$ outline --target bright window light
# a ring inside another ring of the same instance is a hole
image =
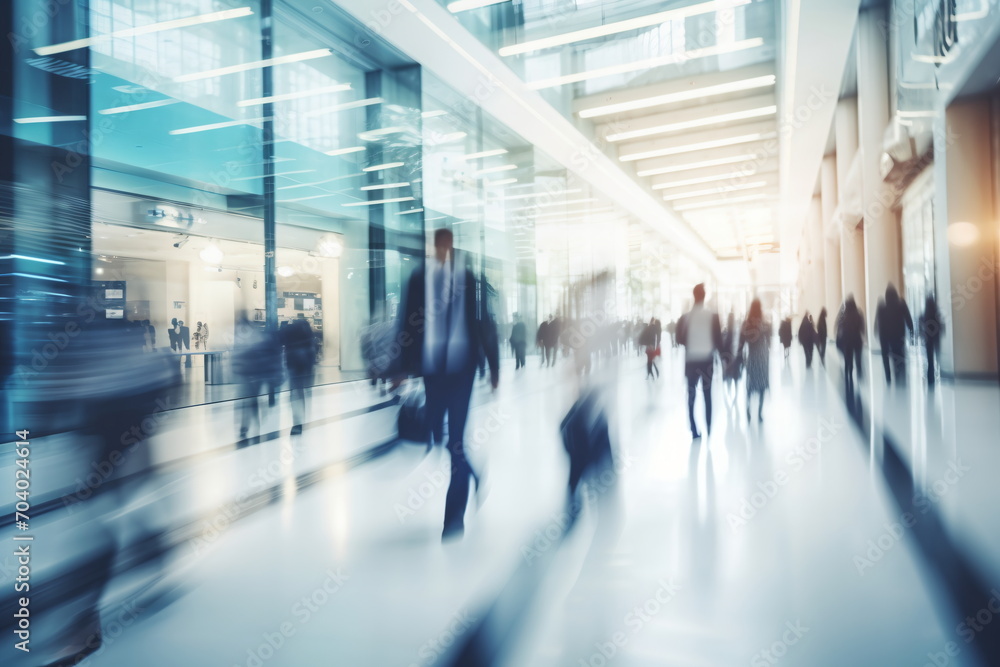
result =
[[[507,0],[457,0],[447,5],[447,9],[453,13],[456,13],[469,10],[485,7],[509,1]]]
[[[675,210],[679,212],[683,211],[707,208],[718,208],[727,207],[733,204],[767,199],[770,196],[766,194],[755,194],[706,202],[676,206]]]
[[[391,163],[386,163],[369,166],[362,169],[363,172],[368,172],[379,171],[399,167],[404,166],[405,163],[401,162],[389,162]]]
[[[295,92],[269,96],[270,97],[253,98],[237,102],[237,107],[245,107],[268,103],[278,102],[346,91],[351,90],[351,84],[339,84]]]
[[[500,149],[487,150],[462,156],[456,159],[464,161],[481,159],[483,158],[502,155],[508,153],[507,149],[500,148]]]
[[[579,111],[578,115],[583,118],[591,118],[698,99],[735,92],[738,92],[775,85],[776,75],[767,75],[743,80],[661,95],[631,101],[586,108]]]
[[[35,52],[41,56],[46,56],[86,47],[105,41],[148,34],[207,23],[246,16],[254,14],[250,7],[242,7],[234,9],[227,10],[129,28],[116,31],[106,34],[43,47],[36,48]]]
[[[718,45],[692,50],[677,54],[671,54],[643,60],[629,62],[532,82],[528,82],[528,87],[536,90],[564,85],[602,77],[617,75],[669,65],[682,63],[699,58],[709,57],[762,46],[765,41],[761,38],[754,38],[728,44]]]
[[[79,121],[85,121],[88,117],[79,115],[67,115],[63,116],[54,116],[32,117],[17,118],[13,119],[15,123],[26,124],[60,122]]]
[[[710,167],[728,165],[756,159],[757,155],[753,153],[748,153],[735,156],[667,166],[666,167],[652,168],[638,171],[637,176],[644,177],[679,172]]]
[[[703,196],[714,195],[725,195],[727,192],[753,189],[766,186],[768,181],[758,181],[750,183],[718,187],[670,195],[664,195],[664,201],[672,201]]]
[[[503,165],[481,169],[474,173],[477,177],[489,174],[517,169],[517,164],[506,164]]]
[[[511,56],[560,46],[577,42],[589,40],[658,25],[671,21],[732,8],[748,4],[751,0],[713,0],[707,2],[598,26],[592,27],[503,47],[499,51],[500,56]]]
[[[354,147],[350,147],[337,149],[325,152],[325,154],[329,156],[336,156],[349,154],[359,152],[366,150],[364,146],[356,146]]]
[[[226,121],[222,122],[171,130],[169,132],[170,135],[181,135],[231,127],[250,124],[264,121],[267,118],[257,118],[241,120]]]
[[[618,159],[624,162],[656,157],[680,154],[713,148],[749,143],[771,137],[774,133],[754,133],[724,139],[714,140],[662,149],[657,149],[622,155]]]
[[[374,98],[368,98],[317,109],[310,110],[302,114],[303,117],[311,117],[343,111],[383,103],[383,98],[376,97]]]
[[[332,55],[332,49],[317,49],[310,51],[255,61],[193,73],[181,75],[173,78],[175,82],[180,83],[201,80],[220,76],[278,65],[315,59]]]
[[[775,114],[777,110],[775,104],[763,107],[737,112],[722,114],[646,128],[628,131],[607,135],[606,140],[613,142],[702,127],[722,123],[765,117]]]
[[[122,106],[99,110],[98,113],[104,115],[110,115],[156,108],[175,104],[180,101],[168,98],[144,103]]]
[[[347,203],[343,204],[343,206],[347,207],[366,206],[409,201],[414,201],[415,197],[400,197],[398,198],[394,198]]]
[[[410,182],[400,182],[396,183],[376,184],[363,186],[359,189],[362,191],[366,191],[401,188],[409,186]]]

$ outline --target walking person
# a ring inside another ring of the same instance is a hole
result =
[[[649,323],[640,335],[639,342],[644,349],[647,357],[647,379],[652,378],[657,380],[660,374],[655,362],[657,356],[659,356],[659,349],[656,343],[656,337],[655,318],[651,318]]]
[[[268,389],[269,405],[273,405],[271,399],[277,386],[282,380],[281,355],[280,342],[276,334],[251,322],[244,316],[236,324],[236,345],[232,358],[232,364],[235,375],[241,379],[243,398],[240,413],[239,438],[241,445],[249,444],[248,436],[251,425],[256,424],[259,434],[262,423],[259,403],[259,399],[266,385]]]
[[[828,339],[827,312],[825,307],[821,309],[816,325],[816,349],[821,362],[825,367],[825,355]]]
[[[783,346],[784,362],[787,364],[789,356],[789,352],[792,340],[792,323],[791,316],[782,320],[778,330],[779,340]]]
[[[496,337],[488,337],[485,303],[477,299],[476,278],[462,261],[456,260],[452,231],[439,228],[434,235],[435,256],[411,274],[400,316],[401,331],[413,342],[402,349],[402,372],[406,375],[424,377],[428,422],[434,425],[448,416],[448,449],[451,460],[451,478],[446,497],[443,538],[460,537],[464,531],[464,520],[471,480],[479,481],[466,457],[463,440],[477,362],[481,353],[485,355],[490,371],[490,382],[495,391],[499,381],[499,354]]]
[[[940,341],[944,331],[944,323],[932,293],[926,296],[924,313],[919,317],[919,329],[924,341],[927,360],[927,380],[929,386],[934,386],[936,379],[935,357],[940,351]]]
[[[857,307],[853,294],[849,294],[838,317],[836,332],[836,344],[844,356],[845,385],[849,391],[854,385],[854,369],[856,368],[858,378],[862,378],[862,366],[861,353],[864,342],[865,333],[865,325],[864,316]]]
[[[737,383],[742,373],[743,359],[741,350],[737,349],[737,343],[739,339],[739,332],[736,327],[734,313],[730,312],[727,319],[727,324],[723,338],[723,345],[720,357],[723,374],[724,387],[730,406],[735,406],[737,395]]]
[[[879,337],[883,363],[887,384],[891,383],[893,375],[897,383],[906,383],[906,338],[907,330],[913,335],[913,324],[911,314],[905,302],[899,295],[894,285],[890,282],[885,291],[884,301],[880,301],[876,314],[874,325],[875,332]]]
[[[745,355],[747,399],[747,421],[751,420],[751,399],[754,394],[759,395],[758,410],[758,421],[762,421],[762,412],[764,395],[769,388],[769,362],[772,331],[770,323],[764,319],[760,299],[753,299],[748,315],[741,328],[738,346],[738,354]]]
[[[310,324],[303,313],[299,313],[297,319],[281,329],[281,341],[284,348],[285,362],[289,378],[290,398],[293,420],[291,435],[301,434],[306,418],[307,401],[306,392],[314,383],[314,371],[317,358],[317,348],[315,335]]]
[[[545,331],[544,344],[546,349],[547,365],[554,366],[556,362],[561,333],[563,329],[561,318],[551,316]]]
[[[544,320],[538,327],[536,335],[536,346],[539,350],[541,358],[541,362],[540,366],[543,367],[548,365],[548,349],[546,346],[546,342],[548,338],[549,320]]]
[[[804,315],[797,333],[798,339],[804,350],[807,369],[811,368],[814,348],[817,333],[811,316],[807,310]]]
[[[517,313],[514,314],[515,322],[512,329],[509,341],[515,357],[515,370],[525,367],[525,357],[527,341],[527,335],[526,326]]]
[[[721,349],[723,344],[721,326],[718,315],[705,307],[704,302],[706,294],[704,284],[700,283],[693,288],[694,304],[692,309],[681,318],[677,327],[677,343],[685,347],[685,372],[688,389],[688,407],[689,423],[693,439],[701,438],[694,416],[694,407],[698,383],[701,381],[705,407],[705,420],[707,433],[711,435],[712,412],[711,388],[715,353]]]

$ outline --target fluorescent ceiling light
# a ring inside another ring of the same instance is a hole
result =
[[[463,161],[472,160],[501,155],[508,153],[507,149],[499,148],[499,149],[488,150],[461,156],[458,159]]]
[[[303,117],[312,117],[325,114],[338,112],[377,104],[381,104],[384,100],[378,96],[374,98],[368,98],[312,110],[302,113]]]
[[[475,172],[475,176],[480,176],[493,173],[518,169],[516,164],[506,164],[503,165],[482,169]]]
[[[753,189],[766,186],[768,181],[759,181],[750,183],[712,188],[684,193],[680,193],[671,195],[664,195],[664,201],[672,201],[710,195],[724,195],[728,192]]]
[[[53,116],[31,117],[17,118],[13,119],[15,123],[25,124],[59,122],[76,121],[83,121],[87,120],[87,116],[75,115],[66,115],[64,116]]]
[[[508,1],[506,0],[457,0],[447,5],[447,9],[453,13],[456,13],[469,10],[485,7]]]
[[[359,146],[354,147],[350,147],[337,149],[325,152],[325,154],[329,156],[335,156],[349,154],[359,152],[366,150],[365,147]]]
[[[393,134],[398,134],[406,131],[407,128],[400,126],[388,126],[390,127],[379,128],[358,133],[358,138],[363,141],[370,142],[375,141],[382,137]]]
[[[278,102],[351,90],[351,84],[339,84],[329,86],[265,97],[248,99],[237,102],[237,107],[245,107],[268,103]]]
[[[421,113],[422,118],[426,119],[436,117],[447,115],[447,111],[443,110],[431,110],[429,111],[425,111]]]
[[[647,15],[635,18],[583,29],[503,47],[499,51],[499,55],[506,57],[603,37],[634,30],[661,25],[666,22],[749,4],[751,0],[712,0],[712,1]]]
[[[173,81],[180,83],[201,80],[220,76],[278,65],[304,61],[332,55],[332,49],[325,48],[250,62],[198,72],[176,76]]]
[[[33,49],[39,56],[46,56],[86,47],[105,41],[154,33],[174,29],[251,15],[254,11],[249,7],[244,7],[227,10],[124,29],[106,34]]]
[[[707,149],[752,142],[772,137],[774,133],[755,133],[723,139],[713,140],[668,148],[652,150],[622,155],[618,158],[622,162],[687,153]]]
[[[726,207],[733,204],[767,199],[770,195],[764,194],[754,194],[708,202],[704,202],[692,204],[688,204],[674,207],[677,212],[705,208],[722,207]]]
[[[434,137],[430,137],[432,146],[433,145],[461,140],[468,136],[466,132],[462,131],[458,131]]]
[[[349,207],[364,206],[410,201],[416,200],[412,196],[410,197],[404,197],[365,201],[346,203],[342,206]]]
[[[644,137],[659,134],[674,132],[728,122],[759,118],[775,114],[777,110],[776,104],[743,111],[722,114],[652,127],[628,131],[607,135],[606,139],[613,142]]]
[[[365,191],[388,189],[400,188],[409,186],[411,184],[408,182],[398,182],[396,183],[376,184],[364,186],[361,187],[360,190]]]
[[[357,178],[363,176],[363,174],[358,173],[356,174],[350,174],[331,178],[313,182],[304,183],[300,183],[292,185],[281,186],[276,189],[280,190],[295,189],[305,187],[311,187],[347,179]]]
[[[315,171],[314,169],[307,169],[305,170],[300,170],[278,173],[274,174],[275,177],[286,177],[290,175],[307,173],[311,173]],[[229,179],[232,181],[241,181],[254,180],[263,178],[263,174],[236,178]]]
[[[654,96],[642,99],[581,109],[577,114],[583,118],[589,118],[631,111],[718,95],[755,89],[774,85],[776,80],[775,75],[766,75],[728,83],[709,86],[696,89]]]
[[[578,188],[568,189],[557,191],[546,191],[516,195],[504,197],[504,201],[509,201],[532,198],[544,196],[553,196],[565,194],[573,194],[581,192],[583,191]]]
[[[178,103],[179,100],[168,98],[149,102],[130,105],[122,106],[99,110],[98,113],[104,115],[110,115],[161,107]]]
[[[715,175],[697,178],[659,183],[652,184],[652,190],[666,189],[694,185],[731,179],[739,179],[748,175],[738,171]]]
[[[752,153],[735,156],[669,166],[665,167],[647,169],[638,171],[637,176],[644,177],[671,173],[675,173],[684,171],[723,165],[736,164],[748,160],[753,160],[757,158],[757,154]]]
[[[406,211],[402,211],[397,214],[399,215],[403,215],[419,213],[424,211],[424,209],[422,208],[417,208],[415,209],[411,209]]]
[[[762,46],[765,41],[761,38],[753,38],[726,44],[718,45],[692,50],[677,54],[671,54],[643,60],[628,62],[581,72],[535,81],[527,83],[528,87],[535,90],[558,86],[602,77],[622,74],[674,64],[680,64],[694,59],[715,56],[723,54]]]
[[[600,200],[596,198],[580,198],[582,199],[570,200],[566,200],[551,202],[545,202],[536,204],[535,206],[540,207],[561,206],[580,203],[592,203]]]
[[[616,208],[612,207],[603,207],[599,208],[585,209],[574,211],[559,211],[537,214],[530,217],[537,219],[553,218],[564,217],[568,215],[601,214],[601,215],[614,212]],[[528,209],[523,209],[522,211],[530,210]]]
[[[370,172],[383,170],[393,168],[404,166],[405,163],[401,162],[392,162],[369,166],[362,169],[363,172]]]
[[[181,135],[199,132],[231,127],[265,121],[267,119],[262,117],[250,119],[228,121],[203,125],[172,130],[168,131],[170,135]]]
[[[489,187],[492,186],[498,186],[511,184],[516,183],[519,179],[511,177],[513,178],[500,179],[495,181],[488,181],[484,184]]]

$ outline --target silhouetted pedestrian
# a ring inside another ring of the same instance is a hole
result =
[[[874,325],[875,332],[880,341],[882,358],[887,384],[891,382],[894,375],[896,381],[906,383],[906,332],[913,333],[913,324],[910,312],[905,302],[899,295],[894,285],[890,282],[886,289],[884,301],[880,301],[876,314]]]
[[[816,327],[816,347],[821,362],[825,367],[825,354],[828,338],[827,311],[824,306],[820,312]]]
[[[779,326],[779,330],[778,334],[780,343],[783,347],[784,361],[785,359],[786,364],[789,356],[789,351],[793,337],[792,332],[792,322],[790,317],[789,317],[782,320]]]
[[[306,411],[307,407],[306,394],[308,390],[314,383],[314,372],[317,356],[316,341],[312,327],[304,315],[300,313],[297,318],[281,330],[281,339],[285,354],[285,364],[288,372],[291,404],[293,420],[292,435],[300,434],[306,419]]]
[[[519,369],[525,366],[525,357],[527,341],[527,333],[525,324],[520,318],[518,314],[514,314],[515,322],[511,330],[510,341],[511,347],[515,357],[515,370]]]
[[[933,294],[927,294],[924,313],[919,317],[919,329],[923,338],[927,360],[927,380],[929,385],[934,385],[936,376],[935,357],[940,351],[940,342],[945,326]]]
[[[751,397],[755,394],[759,394],[758,413],[758,420],[762,422],[762,411],[764,395],[769,388],[769,362],[772,331],[771,324],[764,319],[760,299],[753,299],[746,319],[741,328],[738,349],[741,356],[745,353],[747,404],[747,420],[751,419]]]
[[[807,369],[811,367],[815,342],[816,342],[816,331],[811,316],[807,311],[804,315],[797,333],[798,339],[804,350]]]
[[[722,334],[719,316],[705,307],[705,284],[698,284],[693,289],[694,307],[679,320],[677,328],[677,339],[679,344],[685,346],[685,372],[688,389],[688,407],[689,423],[693,440],[701,437],[696,424],[694,413],[694,407],[698,382],[701,381],[705,407],[705,417],[707,433],[711,434],[712,414],[711,387],[715,354],[722,346]]]
[[[836,344],[844,357],[845,382],[848,389],[853,386],[854,371],[856,367],[858,378],[862,377],[862,368],[861,351],[863,346],[865,334],[865,327],[864,316],[857,307],[853,295],[849,293],[838,317],[836,335]]]

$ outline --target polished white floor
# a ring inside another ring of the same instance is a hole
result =
[[[361,415],[241,450],[228,449],[175,467],[119,512],[123,520],[147,515],[149,522],[202,522],[203,535],[172,555],[157,589],[172,590],[159,604],[134,612],[134,623],[115,625],[135,584],[126,577],[111,586],[103,602],[106,646],[86,663],[97,666],[256,665],[443,665],[458,636],[481,620],[497,596],[510,597],[508,582],[528,571],[539,581],[529,595],[514,596],[522,622],[505,643],[498,665],[923,665],[954,640],[962,650],[947,665],[973,664],[941,600],[934,573],[927,570],[887,491],[877,459],[846,413],[839,390],[819,368],[807,372],[795,355],[786,368],[776,356],[763,424],[746,420],[742,395],[731,410],[717,381],[713,434],[700,442],[690,442],[680,358],[667,355],[659,382],[644,381],[644,364],[629,356],[611,379],[617,464],[617,523],[588,509],[578,527],[561,546],[547,538],[558,532],[568,469],[557,426],[576,395],[568,363],[554,369],[506,369],[498,393],[478,387],[467,433],[471,459],[486,475],[481,507],[470,509],[465,540],[444,546],[439,542],[448,464],[441,452],[407,444],[372,462],[338,470],[336,463],[392,435],[394,409]],[[199,453],[235,438],[232,405],[180,411],[157,437],[156,456],[171,458],[171,447]],[[975,553],[997,564],[981,502],[993,498],[988,485],[975,483],[940,501],[947,520],[984,546]],[[313,417],[345,412],[381,399],[361,383],[316,393]],[[924,479],[942,472],[957,445],[946,435],[920,445]],[[231,522],[232,507],[263,484],[282,488],[273,503]],[[961,445],[961,455],[984,465],[992,460],[982,437]],[[297,490],[295,477],[333,465],[331,478]],[[54,527],[74,519],[53,517],[51,535],[64,534],[67,544],[86,538]],[[270,417],[276,426],[290,426],[284,405]],[[610,543],[590,538],[600,527],[618,536]]]

